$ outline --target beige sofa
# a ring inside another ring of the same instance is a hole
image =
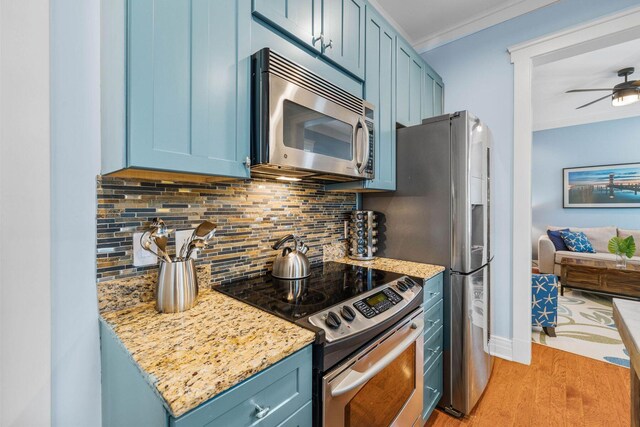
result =
[[[582,228],[570,227],[554,227],[550,226],[547,230],[555,230],[568,228],[572,231],[581,231],[585,233],[596,253],[580,253],[568,251],[556,251],[552,241],[549,238],[546,233],[539,238],[538,243],[538,268],[541,274],[552,274],[561,275],[561,264],[563,260],[567,258],[582,259],[615,260],[615,255],[608,252],[608,242],[614,236],[626,237],[633,234],[638,249],[634,257],[627,261],[634,263],[640,263],[640,230],[619,229],[614,226],[606,227]]]

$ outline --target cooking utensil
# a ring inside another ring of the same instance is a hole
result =
[[[172,261],[169,255],[168,255],[166,247],[168,242],[168,237],[165,235],[153,235],[152,233],[152,238],[158,249],[159,254],[167,261],[165,262],[171,263]]]
[[[308,249],[298,236],[290,233],[282,238],[271,247],[275,250],[278,250],[286,243],[292,240],[295,242],[294,248],[289,247],[285,247],[277,255],[273,265],[272,276],[281,279],[298,279],[306,277],[310,275],[310,264],[308,259],[305,255]]]
[[[157,253],[157,252],[152,249],[152,242],[150,238],[150,231],[146,231],[141,235],[140,239],[140,243],[142,248],[156,256],[159,260],[164,261],[164,258]]]
[[[217,229],[217,225],[209,221],[204,221],[195,229],[191,236],[188,240],[184,242],[180,250],[180,256],[182,259],[189,258],[189,250],[196,249],[191,246],[192,242],[199,240],[205,241],[207,245],[209,244],[215,234]]]
[[[207,246],[207,242],[203,240],[195,240],[191,242],[190,241],[189,247],[187,251],[185,259],[189,259],[195,252],[196,256],[198,252],[203,249]]]

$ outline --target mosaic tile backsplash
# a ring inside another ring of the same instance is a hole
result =
[[[154,217],[162,218],[169,228],[177,230],[193,228],[203,220],[209,220],[218,224],[217,236],[212,247],[199,254],[197,264],[211,264],[211,283],[223,283],[234,279],[264,274],[269,270],[276,253],[270,246],[285,234],[294,233],[299,234],[310,248],[307,255],[312,262],[321,261],[323,256],[322,246],[337,243],[343,236],[343,222],[355,207],[355,194],[325,192],[323,185],[310,183],[284,183],[258,179],[211,184],[147,182],[105,177],[97,177],[97,280],[101,282],[155,272],[157,266],[133,267],[133,233],[144,229]],[[175,250],[173,235],[169,245],[171,255]]]

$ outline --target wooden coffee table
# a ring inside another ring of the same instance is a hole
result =
[[[640,264],[628,263],[625,269],[617,268],[614,261],[589,260],[577,259],[567,259],[562,261],[561,268],[561,295],[563,295],[565,288],[575,289],[613,296],[640,299]]]

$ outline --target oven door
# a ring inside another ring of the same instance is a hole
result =
[[[421,417],[423,398],[423,331],[424,327],[423,310],[419,309],[356,355],[323,377],[323,425],[327,427],[382,427],[395,426],[402,427],[413,426]]]
[[[357,114],[330,100],[270,73],[269,81],[269,163],[290,168],[332,174],[363,178],[370,178],[365,170],[370,155],[369,148],[369,131],[362,114]]]

